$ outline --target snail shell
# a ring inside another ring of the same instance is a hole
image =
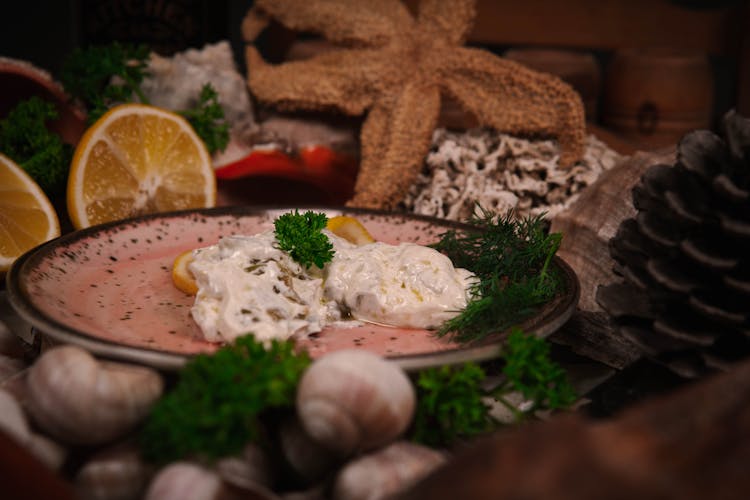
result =
[[[631,190],[648,167],[654,164],[673,162],[674,150],[651,153],[639,152],[623,161],[604,173],[591,185],[585,189],[575,203],[552,219],[550,231],[562,233],[563,239],[557,254],[574,269],[581,285],[581,293],[578,306],[584,311],[600,311],[601,309],[595,299],[596,290],[599,285],[616,281],[613,271],[614,263],[609,251],[609,241],[616,233],[621,221],[635,215],[636,212],[632,202]]]
[[[72,346],[61,346],[52,349],[43,354],[29,370],[27,379],[29,412],[35,422],[46,432],[66,442],[76,444],[98,444],[110,441],[123,435],[134,427],[145,416],[163,391],[163,381],[157,372],[149,368],[119,363],[100,362],[83,349]]]
[[[274,477],[273,465],[267,453],[258,445],[252,443],[245,446],[240,455],[220,459],[216,465],[216,469],[221,478],[228,483],[247,491],[263,491],[273,483]]]
[[[279,497],[270,492],[245,491],[233,488],[224,483],[217,472],[196,464],[188,462],[175,462],[162,469],[150,484],[145,496],[145,500],[238,500],[242,499],[265,500],[274,500]]]
[[[310,437],[324,446],[343,455],[358,451],[370,450],[390,442],[405,431],[412,419],[415,406],[414,388],[405,373],[398,367],[375,354],[364,350],[348,349],[328,354],[315,362],[306,370],[299,384],[297,396],[297,412],[302,425]]]
[[[94,455],[79,470],[75,478],[75,487],[79,498],[83,500],[135,500],[142,497],[152,472],[151,467],[143,462],[140,457],[138,449],[132,442],[120,444],[98,452]]]
[[[67,450],[63,447],[45,436],[33,432],[29,426],[21,404],[12,394],[5,390],[0,390],[0,429],[21,445],[26,448],[43,463],[52,469],[56,470],[61,466],[67,457]]]
[[[284,458],[294,472],[307,483],[323,478],[329,472],[333,470],[340,461],[338,455],[309,436],[297,418],[289,418],[282,422],[279,432],[279,445]]]
[[[437,450],[405,441],[398,441],[378,451],[348,463],[338,474],[334,486],[334,499],[339,500],[354,500],[365,499],[372,500],[389,497],[411,486],[441,465],[446,462],[446,456]]]

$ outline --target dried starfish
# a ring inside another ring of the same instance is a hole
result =
[[[568,85],[555,76],[537,72],[481,49],[463,47],[475,15],[474,0],[421,0],[416,18],[399,0],[257,0],[242,23],[245,40],[252,42],[272,17],[292,30],[321,34],[333,43],[345,46],[305,60],[268,65],[254,46],[249,45],[246,52],[249,88],[259,100],[285,110],[336,110],[354,116],[367,114],[360,133],[361,162],[354,195],[347,205],[374,208],[392,208],[402,200],[422,167],[440,111],[442,94],[451,96],[483,125],[508,133],[556,136],[561,146],[560,165],[569,166],[582,156],[585,138],[584,110],[579,95]]]

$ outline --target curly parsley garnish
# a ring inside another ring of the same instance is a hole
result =
[[[140,444],[144,457],[151,462],[163,463],[188,457],[216,458],[236,453],[248,443],[260,441],[264,432],[263,419],[276,410],[293,408],[299,378],[312,361],[306,353],[295,354],[292,343],[273,340],[268,348],[248,334],[237,339],[234,344],[220,349],[211,355],[198,355],[181,370],[176,386],[154,406],[140,434]]]
[[[210,153],[224,150],[229,142],[230,137],[229,130],[229,126],[225,119],[224,111],[219,102],[216,90],[209,84],[205,84],[202,88],[197,105],[192,109],[181,111],[180,114],[186,118],[196,132],[202,139]]]
[[[60,76],[61,81],[67,93],[81,101],[87,109],[89,124],[93,123],[112,107],[118,104],[137,101],[143,104],[151,104],[140,86],[148,75],[150,48],[144,44],[136,45],[114,42],[106,45],[95,45],[84,48],[76,48],[64,61]],[[193,108],[177,111],[187,119],[210,153],[224,150],[229,142],[229,126],[226,122],[224,112],[218,100],[218,94],[211,84],[206,83],[202,88]]]
[[[414,422],[410,431],[411,440],[430,446],[448,446],[460,440],[467,440],[495,430],[503,425],[492,413],[491,401],[495,400],[508,408],[518,422],[541,410],[554,410],[567,408],[575,401],[576,395],[563,369],[550,358],[548,342],[531,334],[526,334],[519,329],[513,329],[501,354],[503,381],[495,387],[488,387],[486,372],[480,365],[470,362],[462,365],[444,366],[421,371],[416,381],[417,395],[417,407]],[[512,393],[518,393],[525,399],[521,405],[513,404],[508,397]]]
[[[74,148],[63,142],[61,138],[47,128],[46,123],[59,117],[54,104],[35,96],[27,100],[19,102],[0,123],[0,152],[8,156],[30,175],[51,198],[63,193]]]
[[[275,229],[275,236],[280,249],[288,253],[298,263],[308,268],[313,264],[322,269],[326,262],[331,261],[334,254],[333,247],[327,236],[320,231],[326,227],[327,219],[326,214],[308,211],[303,214],[296,211],[284,214],[277,218],[274,223]]]
[[[89,122],[93,123],[114,105],[131,101],[134,93],[142,103],[149,104],[141,89],[141,84],[148,73],[147,69],[150,50],[145,44],[136,45],[114,42],[107,45],[96,45],[83,48],[77,48],[65,59],[60,75],[60,79],[67,93],[81,101],[87,109]]]
[[[472,299],[459,315],[444,323],[438,331],[438,335],[449,335],[457,341],[469,342],[516,325],[536,312],[540,306],[552,299],[558,293],[561,283],[559,277],[549,265],[559,246],[563,235],[558,233],[548,234],[545,230],[542,216],[517,219],[511,211],[503,217],[497,217],[491,212],[478,207],[478,214],[469,219],[472,228],[447,231],[433,247],[447,255],[456,267],[463,267],[473,272],[479,278],[470,291]]]

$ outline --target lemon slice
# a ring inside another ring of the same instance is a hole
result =
[[[360,221],[354,217],[341,215],[329,218],[327,224],[327,228],[336,235],[347,240],[352,243],[358,245],[362,245],[375,242],[375,240]]]
[[[188,250],[178,255],[173,262],[172,273],[172,279],[175,286],[180,290],[189,295],[195,295],[198,291],[198,287],[194,277],[188,268],[189,263],[193,260],[192,250]]]
[[[124,104],[111,109],[87,130],[76,148],[68,181],[67,192],[68,211],[73,225],[78,229],[97,224],[143,214],[193,208],[213,207],[216,199],[216,182],[209,154],[204,144],[184,118],[176,114],[157,107],[139,104]]]
[[[7,271],[14,260],[28,250],[60,235],[60,229],[58,217],[51,203],[42,190],[30,176],[8,157],[0,154],[0,273]]]

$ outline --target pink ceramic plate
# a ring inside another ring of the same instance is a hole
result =
[[[79,345],[101,356],[147,364],[162,369],[178,369],[191,355],[214,351],[219,345],[204,341],[189,312],[194,299],[174,287],[171,280],[171,268],[174,257],[186,250],[215,243],[222,236],[232,234],[253,234],[273,227],[274,219],[291,208],[234,207],[180,212],[141,217],[70,233],[30,251],[15,262],[8,275],[8,295],[15,310],[35,327],[55,340]],[[505,332],[499,332],[478,344],[458,345],[425,330],[401,329],[368,324],[360,327],[342,329],[328,328],[300,344],[314,357],[334,350],[353,347],[371,350],[392,359],[406,370],[471,360],[480,361],[497,356]],[[443,232],[458,224],[426,217],[364,210],[305,207],[331,216],[344,213],[358,217],[377,240],[393,243],[407,241],[425,244],[436,241]],[[521,326],[526,330],[541,335],[551,334],[570,317],[578,301],[579,287],[573,271],[559,258],[556,262],[565,276],[566,292]]]

